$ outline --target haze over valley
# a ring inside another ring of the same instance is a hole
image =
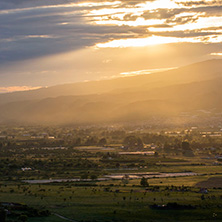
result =
[[[159,73],[119,78],[108,80],[94,81],[61,85],[29,91],[9,93],[0,95],[0,100],[1,108],[0,112],[1,122],[5,123],[9,122],[20,123],[65,124],[105,123],[149,120],[153,117],[179,117],[183,113],[203,115],[217,115],[221,116],[222,108],[221,100],[222,90],[221,86],[222,80],[222,60],[210,60],[171,70]]]

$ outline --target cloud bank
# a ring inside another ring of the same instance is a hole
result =
[[[222,50],[220,45],[222,42],[222,0],[150,0],[146,1],[120,0],[90,0],[86,1],[80,0],[32,0],[28,1],[22,0],[0,0],[0,63],[2,67],[9,66],[8,63],[15,63],[29,59],[37,59],[57,54],[62,54],[85,49],[92,49],[102,50],[106,48],[118,48],[141,47],[164,44],[197,44],[201,51],[207,44],[212,48],[205,54],[214,56]],[[0,79],[7,73],[0,69]],[[106,58],[101,61],[110,60],[114,62],[113,58]]]

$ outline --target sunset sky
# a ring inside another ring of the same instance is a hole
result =
[[[93,0],[84,1],[70,0],[0,0],[0,92],[32,89],[41,86],[48,86],[81,81],[97,80],[129,75],[137,75],[169,68],[177,67],[213,58],[222,58],[222,0],[165,0],[135,1],[131,0],[117,1]]]

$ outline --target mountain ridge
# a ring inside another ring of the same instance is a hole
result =
[[[220,77],[203,81],[179,84],[172,85],[158,88],[133,92],[126,92],[117,94],[109,93],[89,95],[67,96],[62,96],[55,98],[48,98],[35,100],[11,102],[0,106],[0,122],[23,122],[31,124],[37,124],[41,123],[52,124],[68,124],[72,123],[79,124],[114,122],[129,121],[146,120],[155,116],[167,118],[174,116],[178,116],[183,112],[193,112],[197,110],[214,110],[214,112],[222,112],[222,106],[221,102],[222,89],[221,85],[222,81],[222,76]]]
[[[0,94],[0,104],[4,104],[10,102],[20,101],[24,100],[43,99],[49,97],[53,97],[74,95],[79,96],[95,94],[111,93],[120,92],[137,91],[141,88],[153,89],[158,87],[162,87],[176,84],[197,81],[200,79],[205,80],[220,76],[220,70],[222,70],[222,59],[215,59],[213,60],[209,60],[193,64],[172,70],[151,74],[146,74],[137,76],[123,77],[113,79],[96,81],[74,83],[59,85],[50,87],[46,87],[38,89],[27,91],[14,92],[10,93]],[[191,72],[191,71],[196,73],[192,76],[185,74]],[[215,72],[212,72],[212,67],[214,67]],[[209,72],[210,71],[212,76],[209,76]]]

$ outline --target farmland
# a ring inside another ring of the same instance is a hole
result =
[[[72,221],[99,221],[155,221],[222,221],[222,191],[220,183],[222,176],[222,168],[220,160],[216,158],[221,152],[221,138],[209,139],[214,145],[213,149],[205,138],[201,140],[201,134],[196,133],[175,137],[156,134],[134,133],[126,131],[121,133],[106,132],[106,138],[100,129],[92,129],[73,137],[67,129],[64,134],[52,128],[50,134],[58,132],[56,136],[45,136],[41,139],[25,138],[18,133],[13,136],[1,139],[1,155],[0,162],[1,166],[0,177],[0,197],[2,217],[7,210],[7,216],[5,221],[23,221],[34,222],[43,221],[47,222]],[[149,139],[151,143],[143,143]],[[94,139],[91,134],[97,135]],[[132,145],[134,139],[136,143]],[[142,180],[147,181],[142,184]]]

